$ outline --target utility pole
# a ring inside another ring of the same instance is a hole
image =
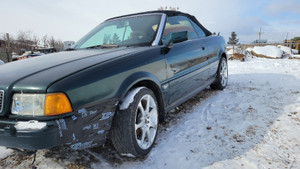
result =
[[[10,40],[9,33],[6,33],[6,37],[7,41],[6,40],[7,46],[6,45],[7,48],[6,50],[7,54],[7,61],[10,62],[11,61],[10,58],[9,54],[10,50]]]
[[[261,28],[260,28],[258,33],[259,37],[258,42],[260,47],[261,35]]]

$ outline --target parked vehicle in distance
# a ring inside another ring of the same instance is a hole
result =
[[[17,53],[13,52],[12,55],[12,61],[14,61],[19,60],[17,59],[21,56],[17,55]]]
[[[17,58],[17,60],[20,60],[34,57],[44,55],[44,53],[29,51],[26,52],[22,55]]]
[[[133,156],[146,156],[153,146],[157,134],[159,122],[164,121],[166,113],[190,98],[208,86],[214,89],[225,89],[228,80],[227,57],[225,50],[225,42],[222,36],[214,36],[198,22],[194,16],[177,11],[151,11],[112,18],[107,20],[99,25],[72,46],[68,51],[37,57],[3,65],[0,68],[0,146],[33,150],[48,148],[61,145],[67,145],[75,150],[99,146],[105,143],[108,133],[116,150],[122,155]]]
[[[0,60],[0,65],[6,63],[4,61]]]

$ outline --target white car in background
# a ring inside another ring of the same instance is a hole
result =
[[[0,60],[0,65],[6,63],[4,61]]]

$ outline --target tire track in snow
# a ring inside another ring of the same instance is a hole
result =
[[[205,124],[207,129],[210,130],[211,128],[211,127],[215,126],[213,127],[217,127],[217,121],[213,116],[211,112],[211,107],[215,106],[214,105],[210,103],[207,103],[202,110],[201,114],[200,118],[201,116],[201,122]]]

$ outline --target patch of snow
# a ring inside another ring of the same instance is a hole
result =
[[[245,50],[241,47],[236,47],[233,49],[232,47],[231,49],[227,51],[227,54],[232,57],[234,57],[234,59],[245,61],[247,61],[254,57],[250,52],[252,49],[253,48],[248,48]],[[233,56],[233,54],[240,54],[240,55],[236,57],[237,56]],[[241,59],[241,55],[244,55],[243,59],[242,57]]]
[[[248,47],[246,50],[250,52],[251,51],[254,49],[252,47]]]
[[[283,51],[291,56],[292,55],[292,51],[290,47],[289,47],[278,45],[279,48]]]
[[[295,49],[292,49],[292,54],[298,54],[299,51]]]
[[[124,110],[127,109],[130,104],[134,101],[134,96],[142,89],[146,87],[139,87],[137,88],[136,88],[132,90],[127,94],[120,107],[120,110]]]
[[[248,61],[252,59],[253,58],[255,57],[247,50],[244,50],[243,52],[245,56],[245,57],[244,61]]]
[[[235,47],[236,46],[228,45],[227,44],[226,48],[231,49]]]
[[[261,46],[256,46],[251,50],[257,54],[259,54],[274,58],[282,58],[283,53],[282,50],[275,46],[274,46],[266,45],[268,46],[259,47]]]
[[[0,145],[0,159],[4,158],[11,154],[11,153],[14,151],[5,147],[1,147]]]
[[[292,55],[292,49],[289,47],[278,45],[278,49],[279,47],[283,52],[283,56],[286,58],[292,57],[293,53]]]
[[[300,58],[300,55],[293,55],[294,58]]]
[[[244,50],[239,46],[235,46],[231,48],[230,49],[230,50],[226,51],[228,52],[226,53],[231,55],[235,53],[243,54],[244,52]],[[227,48],[229,49],[228,47]]]
[[[44,122],[39,122],[35,120],[29,120],[31,121],[21,122],[17,122],[15,126],[16,130],[40,130],[46,127],[46,123]]]
[[[233,49],[229,49],[231,50],[227,51],[227,54],[232,55],[233,53]]]
[[[131,158],[135,158],[135,156],[129,153],[125,154],[120,154],[123,156],[130,157]]]

